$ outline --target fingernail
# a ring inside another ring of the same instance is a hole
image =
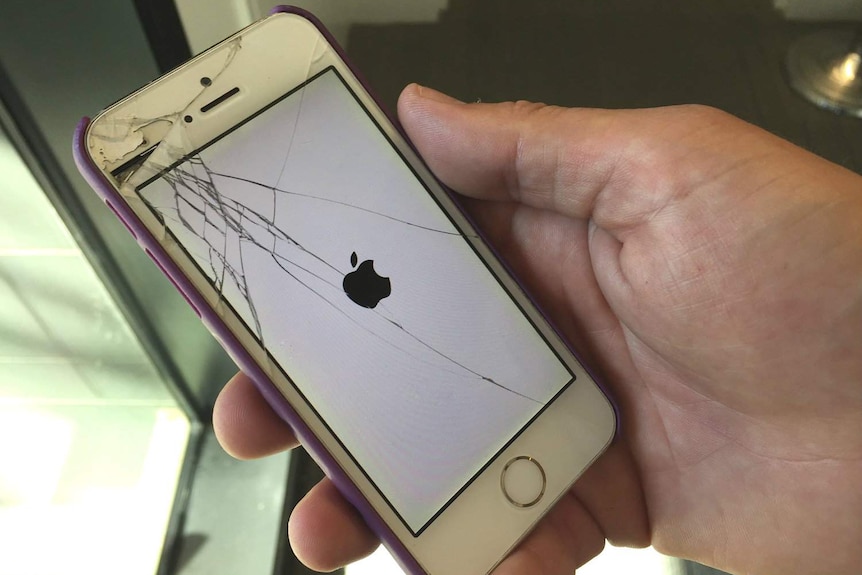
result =
[[[416,84],[418,95],[423,98],[438,102],[452,104],[463,102],[436,90],[417,84]]]

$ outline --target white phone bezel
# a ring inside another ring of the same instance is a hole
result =
[[[240,95],[211,114],[196,114],[193,122],[183,126],[182,143],[189,153],[216,138],[236,124],[330,66],[334,67],[462,231],[473,229],[464,216],[321,33],[309,20],[294,14],[276,14],[249,27],[102,112],[90,125],[85,140],[89,154],[108,180],[115,184],[125,201],[253,357],[417,562],[431,575],[488,573],[516,544],[595,459],[608,447],[614,435],[616,423],[612,406],[580,364],[480,237],[469,241],[555,351],[576,375],[576,380],[483,471],[418,537],[413,535],[289,381],[271,365],[267,355],[184,252],[168,240],[162,225],[133,193],[116,183],[110,172],[150,142],[160,142],[188,110],[195,110],[222,91],[239,85]],[[548,479],[543,499],[533,507],[525,508],[511,504],[501,491],[500,475],[506,462],[525,453],[540,462]],[[131,137],[131,125],[137,133],[126,147],[106,149],[104,133],[116,138]],[[213,83],[202,88],[200,78],[209,77]]]

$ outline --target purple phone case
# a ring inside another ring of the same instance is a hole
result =
[[[164,273],[199,315],[205,325],[243,372],[247,374],[273,409],[292,429],[305,448],[343,495],[359,512],[368,526],[377,534],[407,574],[422,575],[426,573],[362,495],[337,462],[328,452],[240,343],[228,329],[221,319],[208,305],[147,229],[140,222],[87,154],[84,138],[90,119],[86,116],[77,125],[74,136],[73,149],[74,160],[82,176],[116,214]],[[366,88],[366,83],[349,63],[343,50],[316,17],[304,10],[289,6],[278,6],[271,11],[297,14],[307,19],[317,27]]]
[[[83,177],[116,214],[199,316],[205,325],[243,372],[248,375],[271,407],[290,427],[306,449],[341,493],[358,511],[367,525],[376,533],[404,571],[410,575],[427,575],[425,571],[362,495],[335,459],[329,453],[219,317],[209,306],[152,235],[138,219],[88,156],[84,136],[91,119],[85,116],[76,127],[73,145],[74,160]],[[357,69],[351,65],[345,52],[330,33],[314,15],[300,8],[289,6],[277,6],[270,13],[291,13],[304,17],[316,26],[405,139],[409,142],[400,125],[386,110]],[[609,399],[616,413],[617,428],[620,421],[617,404],[607,390],[586,366],[580,362]]]

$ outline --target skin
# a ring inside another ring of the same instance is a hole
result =
[[[662,553],[692,559],[736,574],[859,574],[862,563],[862,178],[720,111],[696,106],[624,111],[566,109],[530,103],[465,104],[415,84],[406,88],[397,106],[401,123],[430,167],[443,182],[467,197],[467,208],[553,320],[604,379],[621,408],[622,432],[610,449],[494,573],[498,574],[568,574],[601,551],[605,541],[626,546],[654,545]],[[313,569],[330,570],[370,553],[378,542],[326,479],[294,509],[288,532],[297,555]],[[239,458],[259,457],[296,445],[294,438],[241,373],[227,384],[216,405],[213,424],[224,449]]]

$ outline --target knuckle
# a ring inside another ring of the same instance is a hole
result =
[[[517,114],[530,115],[546,106],[545,104],[526,100],[518,100],[511,103],[512,111]]]
[[[516,101],[507,103],[508,110],[513,119],[522,120],[533,121],[555,116],[561,113],[565,109],[555,106],[549,105],[544,103],[525,100],[518,100]]]
[[[676,107],[679,112],[688,122],[706,125],[713,125],[729,121],[733,116],[717,108],[711,106],[700,104],[687,104]]]

